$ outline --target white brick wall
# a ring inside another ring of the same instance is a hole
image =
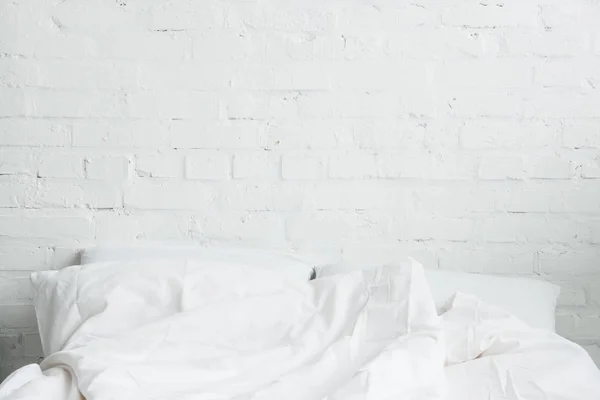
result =
[[[584,345],[600,364],[600,14],[600,6],[596,0],[448,1],[261,1],[108,1],[58,2],[23,0],[0,3],[0,379],[23,363],[35,361],[40,351],[26,275],[31,270],[62,267],[75,261],[77,249],[100,242],[237,240],[324,253],[332,260],[349,264],[392,263],[409,253],[430,267],[489,273],[535,276],[561,284],[558,332]]]

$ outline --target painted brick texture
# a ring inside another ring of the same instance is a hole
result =
[[[535,276],[562,285],[557,331],[584,346],[600,364],[600,18],[600,5],[595,0],[526,0],[505,2],[447,1],[248,1],[184,0],[176,2],[120,0],[61,1],[23,0],[0,3],[0,379],[22,364],[36,361],[41,352],[27,279],[28,271],[72,264],[79,249],[96,243],[154,241],[201,242],[232,241],[326,253],[338,263],[357,264],[393,263],[404,255],[413,255],[428,267],[501,274]]]

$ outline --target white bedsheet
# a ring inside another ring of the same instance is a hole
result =
[[[73,267],[63,277],[77,287],[78,299],[73,305],[83,321],[74,331],[70,330],[63,349],[47,357],[40,366],[28,366],[16,372],[0,386],[0,399],[79,400],[139,399],[224,400],[391,400],[493,400],[600,400],[600,373],[584,350],[554,334],[531,329],[505,312],[483,304],[471,296],[458,295],[450,311],[438,318],[420,266],[414,264],[356,272],[303,283],[285,277],[234,266],[195,268],[187,263],[164,271],[146,261],[141,264],[134,263]],[[161,274],[143,274],[148,268]]]
[[[531,329],[522,322],[504,310],[484,304],[473,296],[461,294],[456,294],[452,307],[443,317],[447,359],[446,375],[449,386],[447,400],[495,399],[512,400],[589,400],[600,399],[600,372],[584,349],[550,331]]]

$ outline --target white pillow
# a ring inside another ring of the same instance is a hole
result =
[[[57,270],[34,272],[31,276],[34,303],[42,345],[45,356],[62,350],[67,341],[74,343],[79,335],[102,337],[103,333],[126,329],[128,325],[144,318],[148,323],[161,316],[178,311],[201,299],[211,298],[215,302],[223,300],[214,293],[229,292],[239,296],[275,290],[265,286],[274,281],[299,283],[297,270],[282,268],[276,273],[267,265],[247,269],[247,264],[241,261],[178,258],[180,259],[146,259],[77,265]],[[83,323],[98,314],[110,312],[129,315],[127,321],[120,320],[111,326],[97,327],[91,332],[80,329]],[[239,274],[239,270],[247,270],[247,274]],[[198,277],[209,277],[199,281]],[[210,271],[220,271],[216,275]]]
[[[455,293],[460,292],[474,295],[485,303],[503,308],[533,328],[555,331],[555,315],[557,298],[560,292],[560,287],[547,282],[533,279],[518,277],[508,277],[430,269],[426,269],[425,273],[438,313],[442,314],[446,311],[450,301]],[[318,277],[328,276],[348,271],[338,266],[329,266],[318,269],[317,273]]]
[[[84,265],[101,262],[120,261],[128,261],[144,259],[199,259],[217,262],[240,262],[250,267],[258,267],[276,270],[281,268],[293,272],[298,279],[307,280],[314,278],[315,272],[314,264],[291,253],[277,250],[233,247],[205,247],[189,245],[182,245],[146,244],[135,246],[101,246],[84,249],[81,254],[81,264]]]

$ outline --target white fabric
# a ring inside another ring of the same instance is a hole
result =
[[[197,261],[141,261],[80,266],[34,275],[37,311],[55,312],[47,319],[56,321],[54,331],[65,330],[54,337],[67,337],[62,349],[45,359],[41,367],[29,366],[18,371],[0,386],[0,400],[84,400],[135,399],[228,400],[390,400],[395,399],[418,400],[600,400],[600,372],[582,348],[546,330],[534,330],[502,309],[487,305],[471,295],[457,294],[448,312],[438,318],[421,268],[415,262],[398,267],[384,267],[305,282],[269,271],[224,264],[209,266]],[[61,303],[51,297],[61,291],[47,289],[53,286],[77,293],[74,303]],[[79,314],[81,323],[73,329],[67,316]]]
[[[545,281],[520,277],[504,277],[489,275],[430,269],[425,269],[425,275],[437,309],[439,314],[445,313],[455,293],[461,292],[472,294],[487,303],[504,309],[528,324],[530,327],[555,331],[555,318],[557,299],[561,289],[557,286]],[[346,268],[339,266],[328,266],[317,269],[317,277],[324,277],[349,272]]]
[[[228,246],[219,246],[205,247],[194,245],[170,245],[162,243],[153,243],[134,246],[99,246],[84,249],[81,253],[81,265],[103,262],[130,261],[142,259],[200,259],[210,262],[232,262],[243,263],[249,267],[271,268],[278,271],[282,269],[286,269],[297,275],[298,279],[309,280],[314,275],[314,261],[299,256],[290,251],[283,251],[279,250]]]
[[[508,277],[440,270],[426,269],[425,274],[437,308],[442,312],[446,310],[455,293],[460,292],[472,294],[484,302],[501,308],[516,316],[533,328],[545,329],[551,332],[555,332],[555,317],[557,301],[560,290],[558,286],[545,281],[520,277]]]
[[[36,310],[50,340],[47,346],[62,348],[46,358],[40,367],[46,370],[63,367],[74,373],[79,388],[87,400],[122,399],[292,399],[304,400],[328,398],[332,400],[404,398],[409,399],[442,399],[444,354],[440,323],[419,265],[409,264],[393,268],[384,268],[307,282],[264,269],[247,268],[234,264],[217,264],[194,260],[172,260],[95,264],[33,274]],[[60,302],[54,296],[66,294]]]
[[[589,400],[600,399],[600,372],[584,349],[547,330],[534,330],[502,309],[487,305],[471,295],[458,294],[454,300],[451,309],[443,316],[446,341],[446,375],[449,386],[447,400],[473,400],[484,399],[523,400]]]

